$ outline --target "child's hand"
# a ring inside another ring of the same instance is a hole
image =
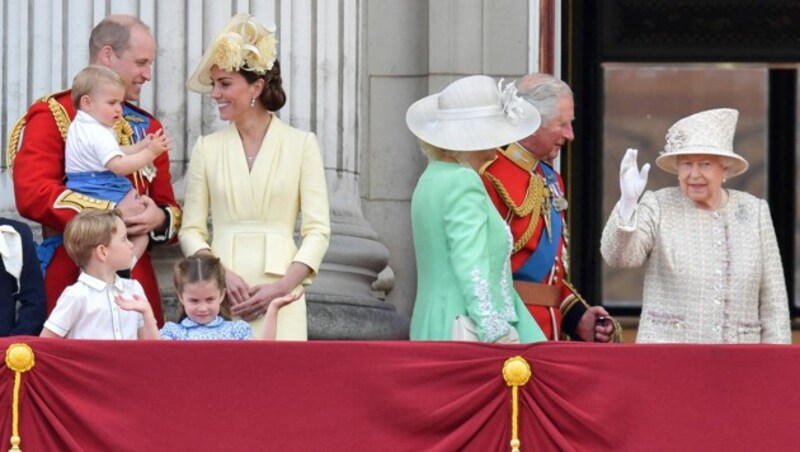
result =
[[[144,140],[149,140],[148,144],[146,145],[147,149],[151,152],[156,156],[158,156],[165,152],[169,152],[172,140],[172,138],[162,129],[160,129],[153,134],[149,134]]]
[[[139,295],[134,294],[132,298],[126,298],[121,295],[116,295],[114,300],[117,305],[122,309],[128,311],[133,311],[138,312],[144,315],[146,313],[152,309],[148,301],[143,297]]]
[[[303,295],[304,291],[301,287],[298,291],[279,297],[274,298],[270,303],[269,308],[275,309],[279,309],[297,300]]]
[[[270,301],[266,311],[265,321],[263,323],[262,330],[255,336],[268,340],[273,340],[276,338],[277,330],[277,325],[278,311],[283,307],[299,299],[305,291],[301,288],[295,292],[274,298]],[[258,316],[252,319],[260,317]]]

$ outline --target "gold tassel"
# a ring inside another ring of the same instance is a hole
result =
[[[33,368],[35,363],[33,350],[27,344],[21,343],[16,343],[9,346],[6,352],[6,363],[7,367],[15,372],[15,377],[12,408],[12,435],[10,441],[12,447],[9,452],[22,450],[18,447],[21,441],[19,434],[19,391],[21,383],[21,374]]]
[[[512,388],[512,415],[511,420],[512,428],[510,445],[512,452],[520,452],[520,442],[518,434],[518,418],[519,414],[518,405],[518,391],[520,386],[524,386],[529,381],[532,374],[530,365],[525,359],[520,356],[516,356],[506,360],[504,364],[502,372],[507,385]]]

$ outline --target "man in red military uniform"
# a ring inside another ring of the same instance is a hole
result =
[[[482,178],[490,197],[501,215],[509,224],[514,240],[511,261],[515,288],[548,339],[557,340],[564,334],[574,339],[605,342],[620,338],[621,329],[602,307],[588,305],[567,280],[568,270],[568,235],[565,212],[567,207],[563,181],[551,164],[563,146],[574,139],[571,123],[574,119],[574,104],[572,92],[564,82],[546,74],[531,74],[517,81],[516,87],[523,98],[535,106],[541,113],[542,125],[534,134],[499,151],[496,160],[482,169]]]
[[[174,196],[169,169],[169,157],[165,152],[151,164],[128,176],[141,196],[137,202],[123,202],[118,205],[77,193],[65,187],[64,153],[67,130],[76,113],[71,97],[71,90],[45,96],[33,104],[11,133],[8,152],[17,154],[11,157],[16,204],[21,215],[42,224],[44,247],[40,249],[40,258],[51,258],[45,274],[45,282],[48,313],[52,310],[62,291],[77,280],[80,271],[64,251],[60,238],[67,222],[84,208],[106,209],[118,207],[122,212],[130,234],[148,233],[152,244],[166,243],[173,240],[180,225],[181,212]],[[142,85],[151,79],[151,68],[156,52],[155,41],[148,27],[133,16],[108,16],[93,29],[90,39],[91,64],[103,65],[117,72],[126,84],[126,102],[123,109],[123,119],[114,126],[121,144],[131,144],[163,127],[151,114],[130,103],[139,100]],[[161,327],[163,323],[161,300],[149,253],[145,253],[133,268],[131,277],[141,283]]]

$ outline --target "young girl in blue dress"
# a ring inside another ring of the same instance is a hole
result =
[[[176,265],[173,275],[174,284],[179,301],[179,322],[167,322],[160,332],[161,339],[172,340],[245,340],[253,338],[253,333],[248,323],[242,320],[231,320],[230,304],[226,295],[225,270],[219,259],[209,254],[197,254],[186,258]],[[271,301],[265,315],[264,330],[256,337],[260,339],[274,340],[276,333],[277,313],[280,308],[299,298],[301,292],[277,298]]]

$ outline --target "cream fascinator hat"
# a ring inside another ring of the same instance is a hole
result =
[[[738,117],[738,110],[725,108],[703,111],[681,119],[671,126],[667,132],[665,149],[656,160],[656,164],[662,169],[673,174],[677,173],[676,161],[678,155],[715,155],[727,158],[730,164],[727,176],[731,177],[744,173],[749,165],[745,159],[733,151],[733,139]]]
[[[187,88],[197,93],[211,93],[210,69],[215,65],[226,71],[246,70],[262,75],[272,69],[277,56],[277,41],[275,37],[275,25],[266,27],[256,22],[250,14],[239,14],[231,19],[223,28],[203,55],[199,64],[186,83]]]
[[[537,109],[519,97],[513,83],[502,86],[503,80],[497,83],[489,76],[477,75],[459,79],[447,86],[442,92],[424,98],[411,105],[406,114],[407,125],[412,133],[421,140],[442,149],[454,151],[475,151],[495,148],[517,141],[530,135],[537,130],[541,123],[541,117]]]

